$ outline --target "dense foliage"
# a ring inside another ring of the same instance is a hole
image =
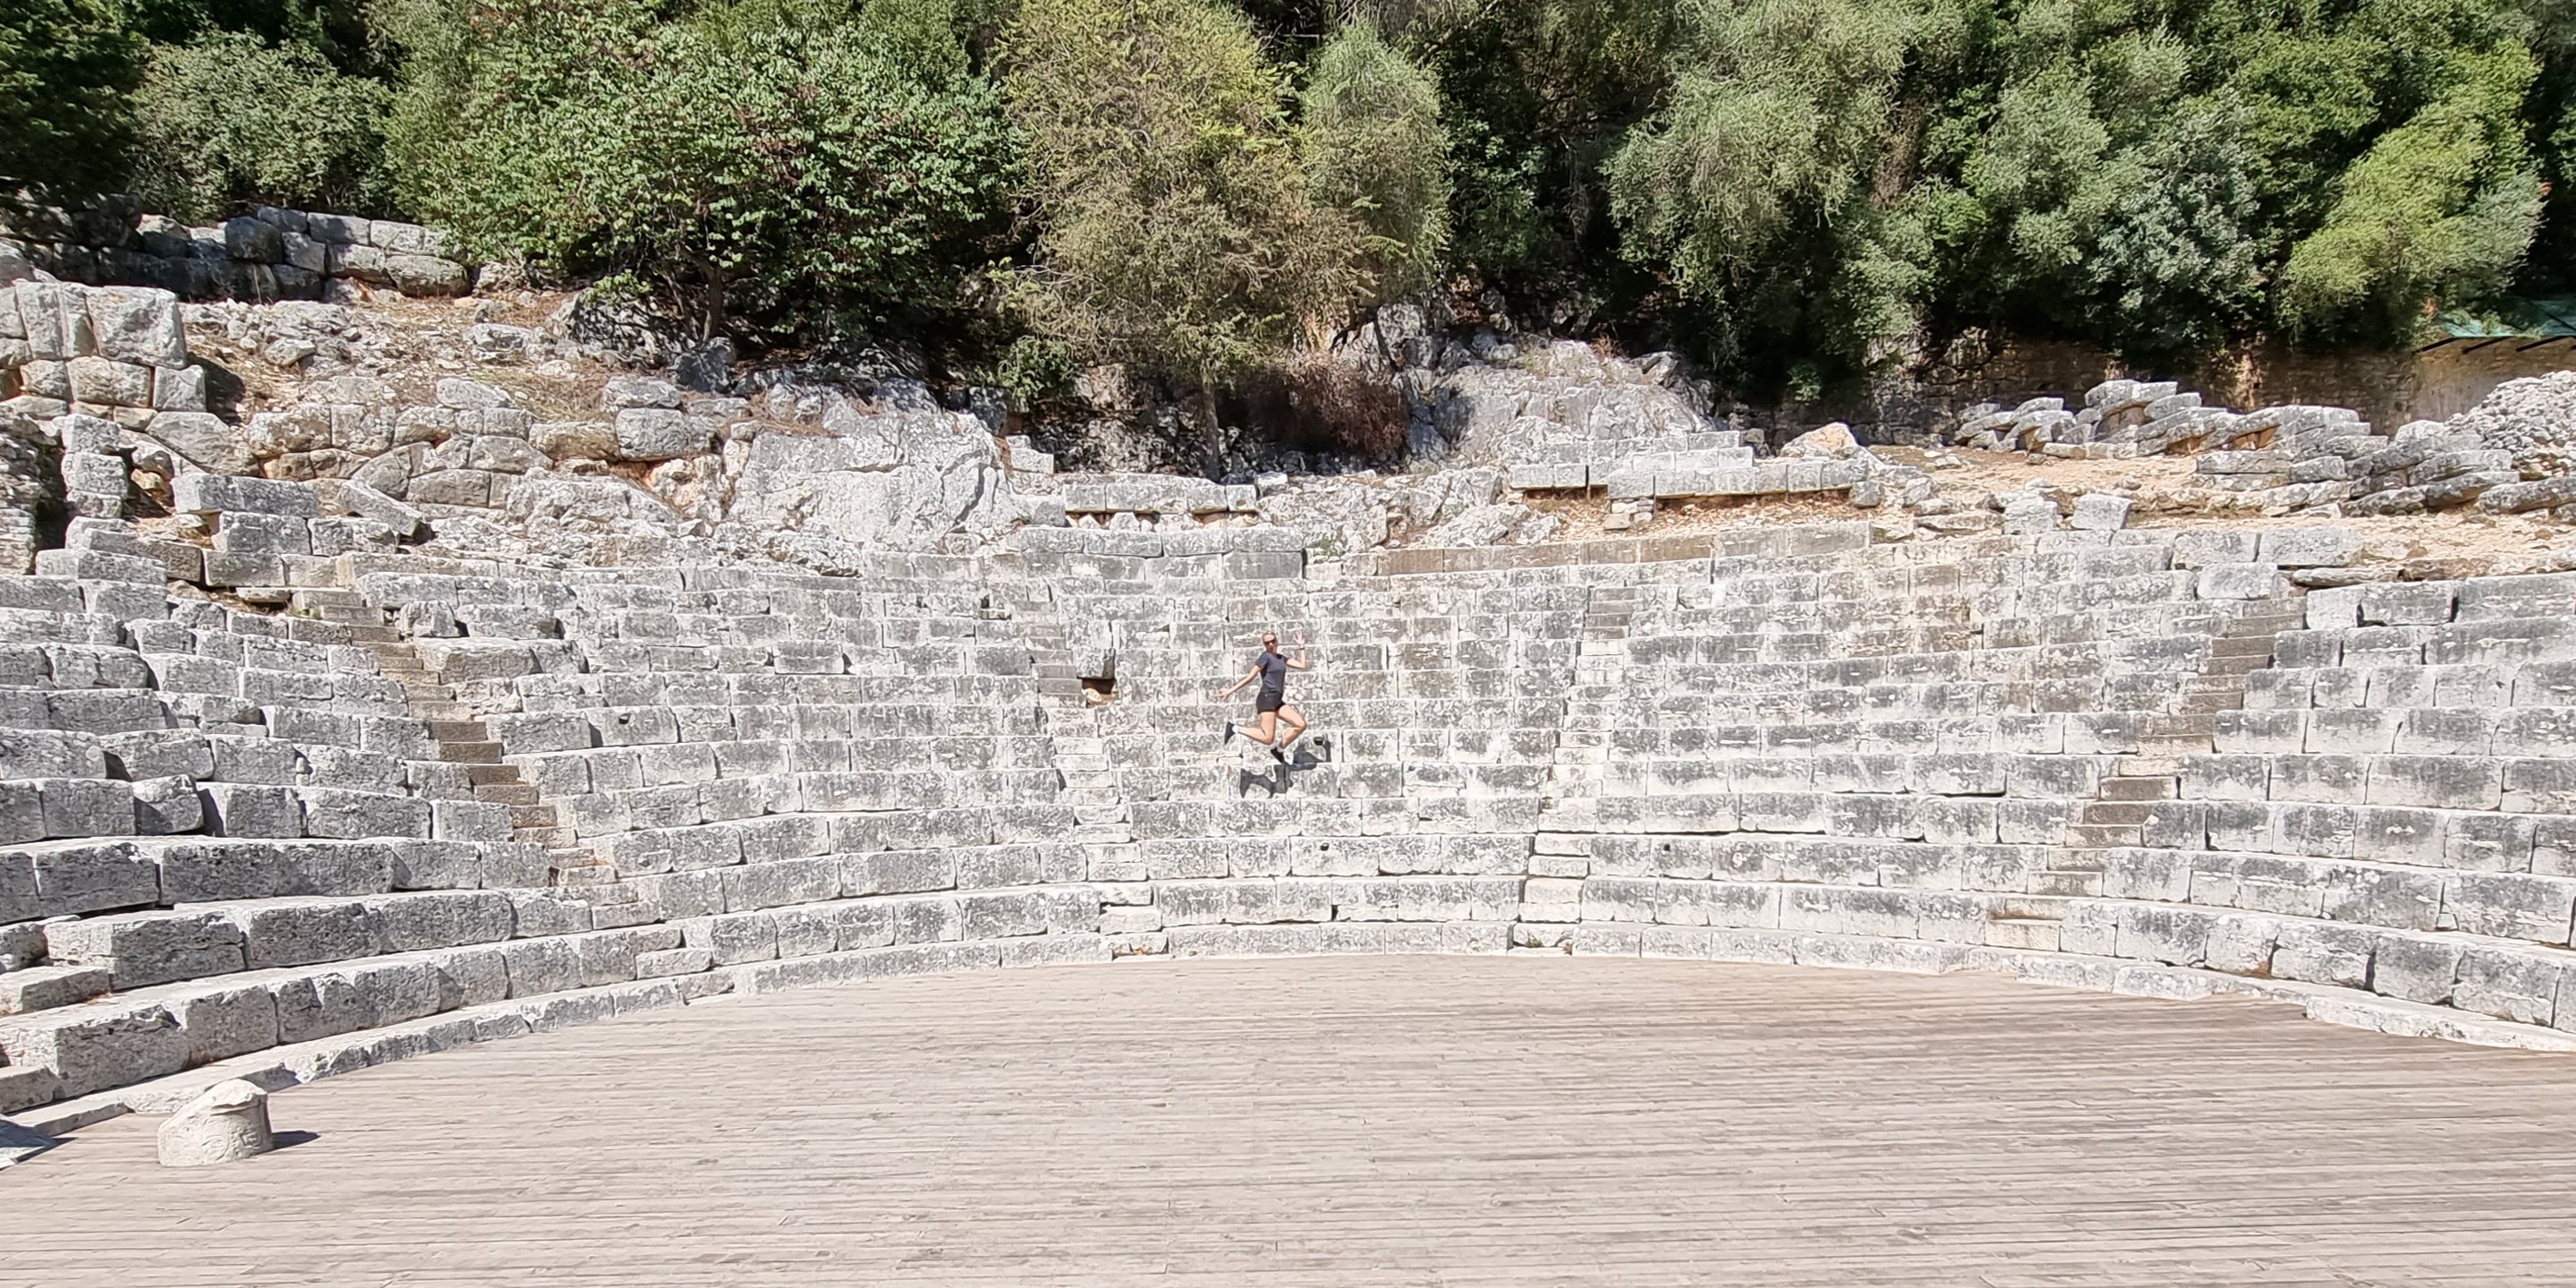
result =
[[[1978,329],[2095,341],[2145,364],[2177,364],[2260,338],[2323,346],[2409,344],[2439,317],[2511,321],[2576,283],[2576,0],[746,0],[0,0],[0,176],[46,193],[134,185],[156,206],[197,219],[259,201],[400,211],[452,225],[474,247],[568,275],[610,279],[696,326],[756,339],[917,337],[1024,391],[1110,361],[1197,398],[1328,339],[1381,299],[1441,290],[1506,310],[1515,321],[1690,348],[1743,393],[1809,393]]]
[[[841,6],[760,2],[706,7],[672,20],[655,3],[474,0],[422,6],[405,34],[421,51],[394,120],[398,179],[410,205],[487,254],[513,254],[613,280],[669,306],[705,330],[772,333],[818,322],[870,328],[955,298],[964,272],[978,261],[1017,169],[994,85],[969,71],[954,33],[882,31]]]
[[[223,217],[246,205],[278,204],[352,213],[373,213],[387,204],[382,125],[389,94],[377,80],[340,73],[311,44],[270,44],[243,32],[215,31],[199,35],[184,45],[155,45],[145,80],[132,105],[142,138],[131,186],[148,209],[198,223]]]
[[[39,195],[95,189],[118,182],[134,139],[124,100],[140,79],[144,42],[122,24],[111,0],[9,0],[0,7],[0,188],[34,188]]]

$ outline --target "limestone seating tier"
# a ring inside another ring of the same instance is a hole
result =
[[[1572,548],[1611,556],[1575,569],[1506,552],[1401,552],[1299,577],[1217,553],[1126,553],[1128,533],[1058,534],[1049,550],[977,560],[896,555],[843,579],[722,569],[557,571],[351,554],[303,602],[327,620],[179,616],[140,579],[99,595],[152,613],[97,612],[89,581],[0,592],[59,618],[16,670],[31,693],[160,693],[152,686],[52,688],[58,677],[155,677],[151,657],[213,657],[205,636],[295,643],[257,671],[330,678],[254,705],[232,688],[222,721],[159,698],[163,732],[357,752],[431,808],[431,835],[321,842],[192,836],[61,839],[0,855],[125,845],[154,884],[79,908],[56,951],[15,929],[21,1014],[0,1022],[0,1094],[48,1123],[163,1102],[199,1080],[245,1072],[275,1083],[470,1040],[749,989],[905,971],[1148,955],[1356,950],[1641,952],[1909,969],[1994,968],[2045,981],[2182,996],[2248,990],[2351,1022],[2523,1045],[2565,1044],[2576,1010],[2538,1004],[2576,920],[2557,807],[2502,810],[2508,760],[2554,774],[2553,705],[2503,700],[2551,692],[2553,585],[2462,583],[2440,593],[2369,584],[2298,598],[2280,573],[2350,557],[2335,533],[2081,533],[1870,547],[1859,524]],[[1311,758],[1283,767],[1218,732],[1248,704],[1213,704],[1263,628],[1312,633],[1317,664],[1291,691],[1318,723]],[[112,782],[111,761],[21,702],[9,733],[82,781]],[[2469,724],[2395,670],[2486,667],[2494,721]],[[2403,660],[2350,635],[2393,626],[2452,633],[2475,661]],[[437,840],[439,802],[500,806],[516,841]],[[330,845],[371,854],[343,884],[314,864]],[[2363,717],[2388,743],[2311,752]],[[2494,764],[2495,800],[2452,789]],[[243,847],[237,870],[201,858],[214,845]]]
[[[2545,907],[2487,877],[2398,872],[2366,865],[2140,850],[2114,851],[2100,898],[2049,891],[2047,847],[1980,844],[1885,845],[1778,838],[1666,836],[1583,839],[1588,877],[1530,884],[1561,902],[1580,899],[1579,916],[1558,914],[1567,923],[1631,922],[1744,930],[1803,931],[2066,951],[2379,992],[2410,1002],[2442,1003],[2455,982],[2471,984],[2467,1009],[2519,1023],[2576,1028],[2556,1006],[2560,975],[2576,958],[2566,950],[2568,894],[2555,888]],[[2471,971],[2523,979],[2509,999],[2477,996],[2476,980],[2455,974],[2464,959]]]

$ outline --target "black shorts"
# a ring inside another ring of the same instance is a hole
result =
[[[1256,714],[1278,712],[1284,705],[1284,692],[1274,692],[1264,691],[1258,694],[1256,702]]]

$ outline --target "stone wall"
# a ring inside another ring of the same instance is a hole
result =
[[[1035,528],[997,554],[854,554],[844,576],[703,566],[561,570],[361,549],[319,554],[348,499],[307,483],[205,479],[179,489],[201,535],[150,536],[89,519],[0,593],[0,1110],[47,1129],[174,1103],[226,1076],[280,1086],[379,1061],[723,994],[911,972],[1153,957],[1321,952],[1554,951],[2007,974],[2042,982],[2173,997],[2244,993],[2348,1024],[2555,1050],[2576,1049],[2575,574],[2404,580],[2411,566],[2369,562],[2352,530],[2026,529],[2026,535],[1877,543],[1861,522],[1493,550],[1391,552],[1326,567],[1250,533]],[[1291,689],[1316,731],[1286,764],[1219,734],[1229,710],[1208,701],[1264,628],[1313,635],[1315,665]],[[187,579],[233,557],[271,561],[285,613],[230,606]]]
[[[2470,408],[2505,381],[2576,368],[2576,341],[2520,338],[2446,340],[2411,351],[2353,350],[2314,353],[2276,344],[2227,353],[2183,369],[2146,368],[2122,362],[2096,345],[2005,337],[1978,337],[1914,364],[1860,399],[1742,409],[1746,419],[1770,425],[1809,426],[1842,419],[1876,442],[1909,443],[1979,403],[2010,406],[2120,378],[2172,382],[2233,406],[2312,404],[2353,408],[2374,425],[2393,426],[2421,419],[2445,420]]]
[[[186,299],[333,299],[372,287],[417,296],[456,296],[471,290],[476,271],[458,256],[447,233],[411,223],[265,207],[215,225],[195,227],[145,212],[130,198],[106,198],[82,211],[41,210],[0,228],[0,236],[15,242],[36,266],[70,282],[159,288]]]

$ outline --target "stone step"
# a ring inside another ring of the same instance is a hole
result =
[[[2116,802],[2097,801],[2086,803],[2080,815],[2080,827],[2111,827],[2134,829],[2143,825],[2154,815],[2157,806],[2149,802]]]
[[[1994,896],[1989,901],[1989,917],[2029,920],[2063,920],[2071,906],[2069,898],[2014,893]]]
[[[2032,875],[2032,894],[2080,897],[2095,897],[2101,894],[2102,876],[2100,872],[2046,870]]]
[[[2174,776],[2122,774],[2103,778],[2098,782],[2097,795],[2103,801],[2162,801],[2178,798],[2179,780]]]
[[[523,782],[482,783],[473,787],[474,798],[481,801],[518,806],[532,806],[540,803],[540,797],[537,787]]]
[[[442,742],[474,743],[488,741],[493,737],[486,722],[478,720],[461,720],[435,719],[426,721],[432,737]]]
[[[510,813],[510,819],[515,833],[519,830],[553,830],[560,824],[555,807],[549,804],[513,804]]]
[[[2243,636],[2222,636],[2212,643],[2210,657],[2215,658],[2258,658],[2267,662],[2274,654],[2274,640],[2270,634]]]
[[[283,968],[310,967],[418,951],[500,943],[512,939],[518,927],[514,896],[498,890],[440,890],[349,896],[320,896],[227,901],[88,917],[50,924],[46,937],[56,972],[92,970],[100,977],[98,996],[112,986],[119,1001],[178,984]],[[62,995],[52,1005],[68,1005],[86,998]],[[0,975],[2,986],[33,971]]]
[[[441,760],[449,763],[495,765],[500,764],[502,759],[502,747],[500,743],[488,741],[477,742],[441,741],[438,745]]]
[[[1986,925],[1983,942],[1991,947],[2053,952],[2058,950],[2062,923],[2057,919],[1991,918]]]
[[[2148,741],[2181,742],[2186,740],[2203,745],[2215,729],[2214,712],[2209,710],[2187,711],[2160,714],[2151,718],[2141,741],[2142,751]],[[2198,749],[2205,752],[2207,746],[2201,745]]]
[[[2101,848],[2138,845],[2143,843],[2142,829],[2137,823],[2115,824],[2085,822],[2069,825],[2068,836],[2070,845],[2086,848]]]
[[[113,973],[105,966],[80,964],[53,964],[0,973],[0,1016],[22,1014],[70,1005],[107,994],[112,988]]]
[[[2226,633],[2232,637],[2262,636],[2275,636],[2283,632],[2302,628],[2307,620],[2304,606],[2291,606],[2283,608],[2244,613],[2230,619]]]

